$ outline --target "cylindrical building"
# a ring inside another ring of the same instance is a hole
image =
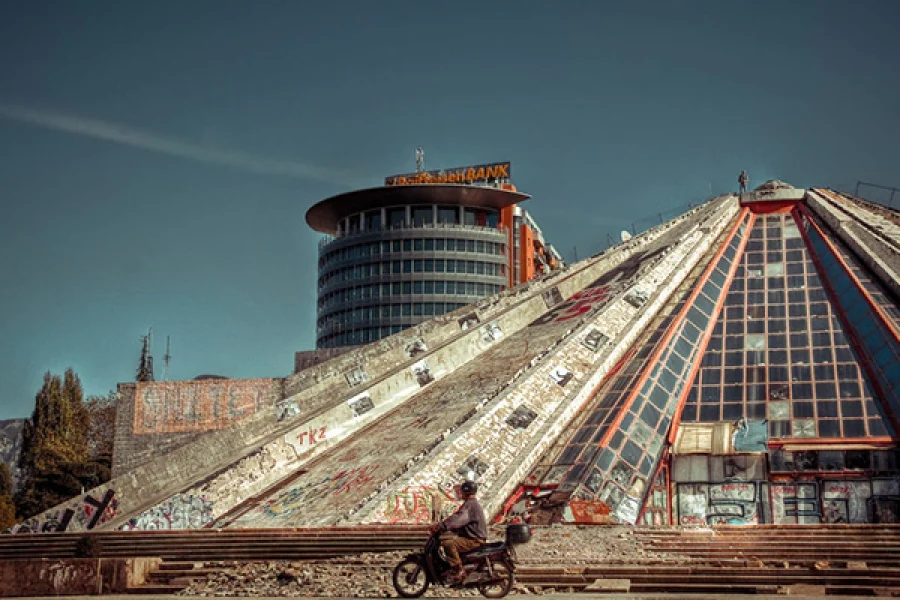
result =
[[[317,348],[324,349],[372,342],[444,313],[449,312],[528,279],[561,261],[551,247],[544,248],[542,236],[530,218],[516,204],[530,197],[517,191],[505,178],[478,175],[509,172],[509,163],[387,178],[385,187],[352,191],[323,200],[310,208],[305,217],[311,228],[329,235],[320,242],[318,268]],[[467,183],[486,180],[486,185],[420,182],[458,178]]]

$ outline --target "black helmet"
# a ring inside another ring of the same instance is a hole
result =
[[[477,485],[474,481],[470,480],[465,480],[460,487],[461,492],[463,493],[472,495],[477,493]]]

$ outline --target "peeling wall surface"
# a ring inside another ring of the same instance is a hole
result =
[[[281,399],[283,391],[283,379],[210,379],[204,380],[169,382],[148,382],[120,384],[118,388],[120,399],[117,413],[113,470],[114,477],[186,443],[205,433],[218,430],[267,408],[273,407]]]
[[[100,559],[26,559],[8,560],[0,563],[0,597],[56,596],[61,595],[95,595],[127,592],[129,588],[141,585],[146,579],[147,574],[162,561],[158,558],[104,558]]]

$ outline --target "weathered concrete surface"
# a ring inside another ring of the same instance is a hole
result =
[[[657,283],[672,275],[672,269],[684,263],[685,255],[672,250],[668,256],[663,251],[686,239],[692,247],[703,236],[686,225],[664,232],[629,263],[619,263],[603,271],[610,276],[589,282],[591,291],[580,302],[553,304],[551,311],[540,297],[479,328],[479,336],[468,338],[467,345],[449,344],[426,358],[438,374],[453,373],[429,384],[411,400],[333,451],[306,465],[304,471],[272,494],[256,497],[217,524],[250,527],[318,526],[346,522],[428,522],[440,503],[449,501],[449,486],[470,470],[493,483],[519,450],[526,445],[544,417],[553,412],[569,390],[575,390],[586,372],[577,361],[567,373],[567,391],[549,375],[564,364],[547,357],[558,353],[560,343],[573,350],[580,347],[586,355],[597,356],[578,339],[569,340],[588,315],[615,299],[620,311],[633,286],[656,264],[668,264],[668,271],[653,278]],[[441,458],[443,467],[431,477],[410,481],[407,471],[426,456]],[[452,431],[475,418],[477,412],[485,424],[474,437],[475,443],[460,443]],[[523,419],[539,420],[534,428],[511,426],[503,423],[518,408]],[[504,500],[491,488],[484,491],[490,509]],[[504,392],[525,386],[535,385],[527,399]],[[496,441],[496,451],[474,452],[475,445]],[[478,355],[477,360],[458,360],[457,355]],[[617,327],[610,313],[603,327]],[[617,321],[628,322],[636,309],[628,303],[632,312]],[[499,340],[491,324],[502,330]],[[541,416],[547,402],[553,405]],[[502,416],[496,409],[503,405]],[[737,203],[730,203],[732,213]]]
[[[381,522],[399,519],[403,522],[424,522],[419,514],[406,519],[395,513],[398,500],[406,497],[406,490],[445,490],[464,474],[466,465],[478,460],[485,470],[475,470],[483,484],[482,502],[489,515],[498,512],[504,501],[594,393],[596,389],[687,274],[709,249],[716,236],[737,212],[737,203],[728,203],[691,231],[671,232],[673,239],[661,238],[659,248],[665,251],[655,260],[646,260],[603,305],[595,306],[559,344],[548,350],[548,354],[524,376],[486,406],[462,428],[449,436],[405,475],[382,491],[375,500],[350,518],[348,522]],[[604,349],[592,349],[585,339],[599,331],[610,340]],[[519,337],[530,343],[536,327],[532,326],[513,337],[509,343],[515,345]],[[534,416],[525,428],[513,414],[524,409]],[[557,381],[555,375],[561,369],[570,374],[565,382]],[[631,302],[635,296],[649,299],[638,307]],[[700,233],[701,227],[710,231],[711,235]],[[482,368],[491,362],[479,361]]]
[[[896,295],[900,297],[900,226],[894,221],[865,208],[835,192],[824,189],[811,189],[807,195],[807,205],[815,215],[827,223],[838,236],[879,278],[882,283]]]
[[[311,418],[289,430],[212,477],[166,501],[180,503],[180,496],[210,504],[210,517],[219,518],[235,505],[277,483],[306,461],[321,453],[416,393],[420,389],[412,370],[424,356],[432,377],[438,379],[476,356],[494,342],[493,335],[522,327],[545,311],[548,306],[540,294],[547,288],[556,287],[562,297],[569,296],[591,282],[591,278],[622,262],[651,243],[655,238],[678,225],[676,221],[599,258],[586,261],[564,277],[555,276],[513,292],[486,300],[373,345],[349,353],[322,365],[297,374],[285,386],[311,386],[289,398],[303,414],[309,414]],[[161,523],[155,507],[133,518],[127,527]],[[347,401],[362,393],[366,396],[367,411],[361,414]],[[461,330],[460,319],[475,313],[482,327]],[[354,377],[356,395],[346,369],[354,363],[366,377]],[[377,380],[373,364],[378,365],[391,371]],[[359,364],[360,355],[369,357],[372,362]],[[409,349],[417,345],[422,354],[414,354]],[[331,373],[331,377],[316,381],[324,373]],[[331,407],[323,406],[330,399]]]
[[[118,386],[119,408],[116,414],[116,429],[112,473],[114,478],[157,457],[162,456],[210,431],[219,430],[265,409],[274,407],[283,396],[284,379],[206,379],[190,381],[123,383]]]
[[[94,595],[126,592],[130,589],[144,583],[150,571],[160,564],[160,558],[142,558],[62,559],[31,559],[11,560],[0,563],[0,597],[75,595]]]
[[[278,407],[265,408],[221,430],[207,434],[118,477],[83,496],[36,517],[19,530],[41,531],[66,522],[69,530],[129,527],[160,527],[176,523],[205,524],[228,513],[237,504],[276,485],[316,457],[422,391],[420,382],[439,382],[447,375],[494,346],[498,334],[506,336],[524,327],[547,310],[586,287],[636,253],[643,253],[660,236],[689,226],[697,216],[709,213],[714,201],[608,251],[539,280],[489,298],[366,347],[360,348],[289,377],[285,382],[286,399]],[[532,357],[547,349],[529,346]],[[102,507],[102,518],[94,518],[98,504]],[[120,419],[135,419],[123,409]],[[66,518],[68,511],[83,518]],[[423,358],[429,369],[421,369]]]

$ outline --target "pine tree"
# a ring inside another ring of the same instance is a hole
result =
[[[13,487],[12,476],[6,463],[0,463],[0,497],[12,495]]]
[[[14,504],[12,494],[12,478],[8,466],[4,463],[0,463],[0,532],[16,524]]]
[[[146,336],[142,336],[143,344],[139,364],[136,375],[136,381],[141,382],[147,382],[154,381],[153,363],[152,350],[150,345],[152,332]]]
[[[88,443],[89,415],[83,399],[83,390],[79,379],[72,370],[68,368],[62,380],[58,375],[45,374],[43,386],[36,396],[32,418],[25,423],[19,465],[22,469],[23,481],[19,491],[15,496],[16,512],[25,517],[41,512],[78,494],[83,486],[92,484],[97,479],[96,470],[88,458]]]

